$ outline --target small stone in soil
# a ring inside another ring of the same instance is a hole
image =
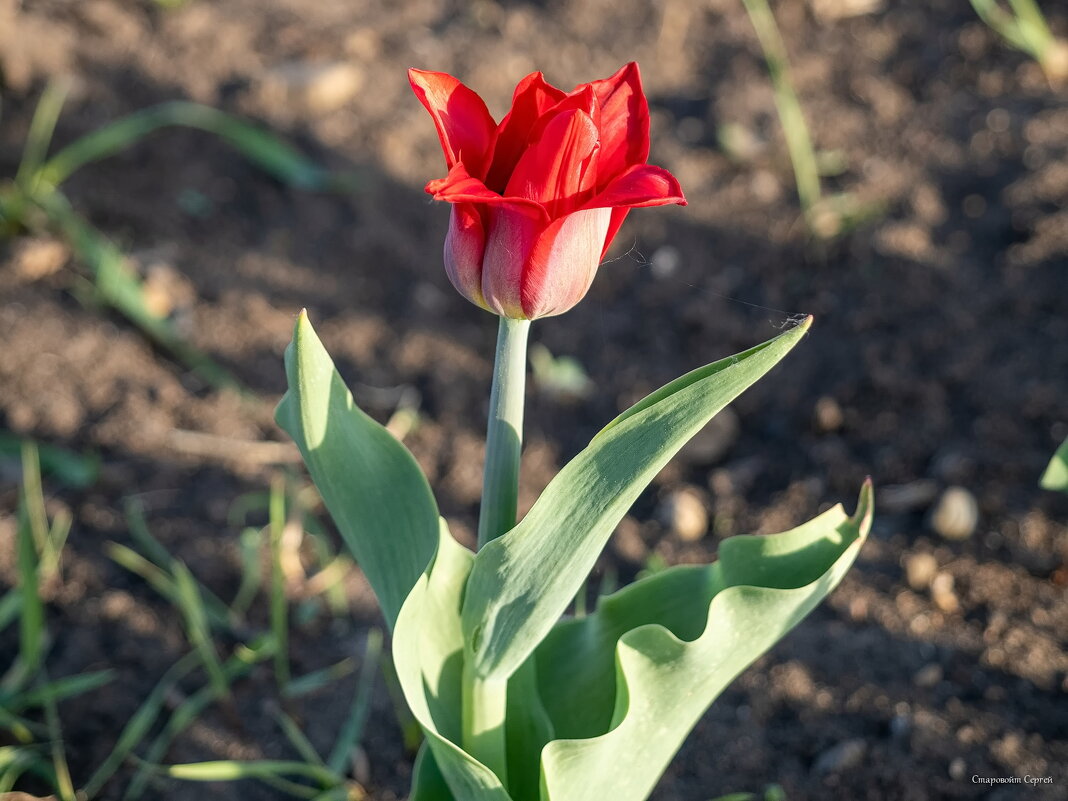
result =
[[[823,432],[831,432],[839,430],[844,422],[844,414],[839,404],[833,397],[823,396],[817,400],[814,411],[816,427]]]
[[[959,486],[953,486],[944,492],[933,512],[931,518],[931,526],[939,535],[948,540],[957,541],[968,539],[975,532],[978,522],[979,514],[977,501],[971,491]]]
[[[698,493],[689,487],[674,491],[663,501],[658,512],[658,517],[666,526],[683,540],[689,542],[697,541],[704,536],[708,528],[708,518],[703,501]]]
[[[907,583],[914,591],[921,592],[929,588],[938,571],[938,563],[936,558],[928,553],[916,553],[905,557],[905,568]]]
[[[935,576],[930,585],[932,599],[937,607],[945,613],[952,614],[960,611],[960,604],[954,589],[954,578],[950,573],[942,572]]]
[[[844,772],[858,766],[864,759],[867,749],[867,743],[862,739],[857,738],[841,742],[824,752],[818,757],[814,766],[814,772],[823,775]]]
[[[966,774],[966,765],[963,759],[959,757],[952,760],[949,766],[948,771],[951,778],[956,781],[962,780]]]
[[[931,663],[920,669],[913,677],[913,684],[918,687],[928,689],[937,685],[943,679],[943,671],[940,665],[936,663]]]

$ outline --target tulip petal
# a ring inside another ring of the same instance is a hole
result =
[[[462,295],[475,304],[485,308],[481,286],[482,261],[485,247],[485,233],[481,216],[478,207],[471,203],[456,203],[452,208],[449,227],[444,246],[444,262],[447,275],[453,285]]]
[[[482,181],[470,175],[464,165],[459,163],[453,166],[446,178],[432,180],[426,184],[425,190],[437,200],[452,203],[464,203],[524,206],[528,208],[528,212],[547,222],[549,218],[542,204],[525,198],[511,197],[504,197],[486,187]]]
[[[639,69],[635,62],[630,62],[608,79],[595,81],[590,84],[596,94],[601,114],[599,125],[601,140],[601,151],[599,155],[599,187],[603,187],[607,181],[623,172],[632,165],[645,163],[649,155],[650,133],[650,121],[648,104],[642,87]]]
[[[592,192],[596,175],[595,154],[598,148],[598,131],[589,114],[577,109],[571,109],[554,116],[547,124],[540,138],[531,144],[517,163],[505,192],[506,196],[524,198],[538,202],[544,206],[551,219],[558,218],[580,207]]]
[[[626,218],[630,210],[628,207],[616,207],[611,209],[611,217],[600,257],[602,261],[607,253],[615,237]]]
[[[686,205],[687,201],[676,178],[664,168],[639,163],[614,179],[600,192],[585,204],[585,208],[614,207],[626,207],[630,208],[656,206],[671,204]]]
[[[630,208],[672,204],[687,205],[677,179],[665,169],[651,165],[636,165],[612,181],[604,190],[586,204],[586,208],[611,207],[612,213],[601,255],[603,259],[623,222]]]
[[[566,215],[546,225],[519,207],[500,206],[489,210],[490,220],[482,274],[482,288],[486,306],[500,315],[532,319],[563,313],[579,302],[586,294],[595,276],[611,215],[610,209],[589,209]]]
[[[409,69],[409,80],[415,94],[433,118],[449,170],[458,163],[464,163],[471,175],[481,178],[485,177],[496,136],[496,125],[485,104],[479,95],[452,76],[442,73]]]
[[[507,185],[509,177],[530,140],[529,134],[536,121],[548,110],[566,96],[564,92],[548,83],[541,72],[535,72],[522,79],[517,86],[513,95],[511,108],[498,127],[493,159],[486,181],[487,185],[502,193]]]

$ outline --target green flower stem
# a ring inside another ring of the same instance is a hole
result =
[[[527,342],[531,322],[502,317],[500,321],[488,418],[483,490],[478,532],[478,549],[515,527],[516,522],[524,401]],[[496,773],[502,784],[506,784],[506,752],[505,725],[507,682],[497,679],[483,680],[470,669],[472,658],[469,650],[465,659],[462,698],[462,747],[470,754]]]
[[[512,528],[516,522],[520,457],[522,438],[527,341],[531,322],[501,317],[498,335],[488,421],[482,500],[478,531],[478,545],[479,549]]]

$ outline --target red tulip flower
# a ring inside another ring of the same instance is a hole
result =
[[[511,109],[497,125],[480,96],[450,75],[411,69],[408,74],[415,93],[434,119],[449,171],[445,178],[428,182],[426,192],[453,205],[444,251],[445,270],[457,290],[474,303],[505,318],[532,319],[563,313],[580,301],[588,291],[599,264],[631,208],[686,202],[677,180],[666,169],[646,164],[649,151],[649,112],[636,63],[631,62],[610,78],[581,85],[568,94],[547,83],[539,71],[524,78],[514,92]]]

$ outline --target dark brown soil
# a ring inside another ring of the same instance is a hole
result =
[[[73,92],[56,134],[59,145],[139,108],[178,97],[209,103],[274,128],[328,167],[357,174],[352,194],[314,194],[282,187],[204,133],[169,131],[75,175],[66,188],[76,210],[127,250],[193,342],[231,370],[258,398],[248,401],[203,386],[120,317],[78,304],[73,269],[40,270],[25,239],[0,252],[0,428],[101,457],[101,481],[82,492],[45,480],[53,504],[75,514],[62,583],[49,589],[52,677],[110,666],[115,683],[60,707],[74,781],[83,781],[113,746],[116,732],[186,647],[180,620],[152,590],[105,557],[104,542],[130,543],[122,500],[138,495],[156,536],[225,600],[237,589],[239,528],[226,514],[239,494],[264,491],[274,470],[251,443],[286,440],[270,417],[284,386],[281,358],[296,312],[305,306],[359,400],[379,420],[390,417],[402,387],[418,392],[420,426],[405,439],[429,475],[442,511],[462,539],[474,530],[494,321],[451,291],[439,261],[447,210],[428,201],[421,184],[444,173],[432,125],[405,85],[408,65],[453,72],[479,90],[499,117],[518,78],[536,68],[562,86],[605,76],[632,58],[640,62],[653,109],[653,159],[678,175],[691,205],[633,213],[586,301],[567,315],[535,324],[532,340],[580,362],[599,388],[590,398],[569,401],[531,384],[522,501],[528,506],[555,471],[622,407],[684,371],[768,338],[797,314],[815,313],[814,331],[786,363],[735,404],[737,436],[724,428],[661,474],[622,525],[601,566],[630,579],[653,554],[669,562],[708,560],[724,535],[787,529],[838,500],[851,507],[865,474],[874,476],[879,502],[874,534],[845,583],[805,624],[743,675],[700,722],[654,797],[695,801],[779,782],[790,799],[1064,798],[1068,781],[1068,498],[1040,491],[1037,479],[1068,425],[1068,93],[1052,90],[1035,64],[1002,44],[961,0],[871,2],[872,12],[832,19],[855,1],[774,2],[816,145],[840,164],[826,191],[849,193],[863,219],[826,244],[806,236],[761,54],[741,2],[346,0],[195,0],[168,12],[149,2],[0,0],[0,66],[3,76],[0,175],[13,175],[36,99],[49,77],[73,75]],[[174,744],[166,761],[295,756],[268,713],[274,681],[267,665],[236,685],[236,710],[211,711]],[[352,615],[334,618],[322,609],[294,625],[292,657],[295,675],[359,654],[378,613],[357,575],[350,583]],[[379,684],[366,741],[372,799],[403,798],[410,772],[384,683]],[[356,682],[353,677],[292,707],[319,749],[328,751]],[[979,503],[978,527],[953,542],[936,534],[930,516],[943,490],[963,485]],[[688,487],[710,516],[709,535],[687,543],[664,522],[665,501]],[[0,479],[0,587],[12,584],[16,465],[5,463]],[[351,64],[332,101],[286,84],[293,64]],[[281,794],[247,783],[207,787],[212,799],[269,799]],[[971,777],[1053,776],[1054,786],[988,788]],[[155,797],[199,800],[205,787],[170,782]],[[718,142],[725,125],[744,133],[730,158]],[[123,769],[101,797],[119,799],[133,769]],[[1046,1],[1055,30],[1068,34],[1066,10]],[[267,603],[259,601],[249,625],[264,627]],[[14,653],[14,632],[0,634],[0,652]],[[926,577],[917,554],[935,557]]]

